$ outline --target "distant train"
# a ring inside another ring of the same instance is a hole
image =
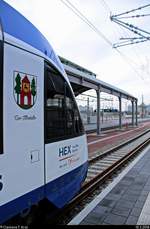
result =
[[[84,129],[73,91],[62,65],[59,59],[46,39],[31,23],[18,12],[5,2],[0,0],[0,93],[0,223],[2,223],[26,209],[27,209],[45,198],[56,207],[61,208],[71,200],[80,189],[83,182],[86,177],[88,165],[88,156],[86,135]]]

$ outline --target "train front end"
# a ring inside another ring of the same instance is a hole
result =
[[[79,191],[86,177],[88,166],[88,156],[87,141],[85,132],[73,91],[67,76],[58,57],[49,43],[36,27],[31,24],[27,19],[4,1],[0,0],[0,71],[1,75],[0,94],[0,191],[0,223],[4,222],[17,214],[47,198],[56,207],[61,208],[71,200]]]

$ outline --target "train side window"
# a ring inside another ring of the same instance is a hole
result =
[[[56,85],[55,80],[52,79],[56,77],[57,77],[54,72],[47,70],[46,83],[46,108],[45,106],[46,112],[46,139],[52,140],[60,137],[64,136],[65,124],[64,105],[64,97],[62,87],[63,82],[62,81],[60,77],[60,80],[59,85]]]
[[[1,79],[0,88],[0,154],[4,153],[3,152],[3,41],[0,40],[0,75]]]
[[[71,91],[68,84],[62,76],[56,71],[48,66],[45,70],[45,136],[46,142],[50,142],[73,137],[79,135],[83,129],[83,128],[78,109],[75,101]]]

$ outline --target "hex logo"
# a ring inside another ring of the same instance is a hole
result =
[[[14,97],[16,102],[18,106],[24,109],[28,109],[32,107],[33,107],[34,103],[35,105],[37,94],[37,77],[32,75],[27,74],[15,71],[14,74]]]
[[[71,144],[70,146],[66,146],[61,148],[59,148],[59,157],[65,156],[72,153],[72,151]]]

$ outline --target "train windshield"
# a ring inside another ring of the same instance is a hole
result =
[[[85,132],[83,126],[78,109],[78,108],[68,84],[62,76],[57,71],[50,67],[51,66],[46,65],[45,68],[45,134],[45,138],[47,142],[57,141],[58,140],[65,139],[81,135]]]

